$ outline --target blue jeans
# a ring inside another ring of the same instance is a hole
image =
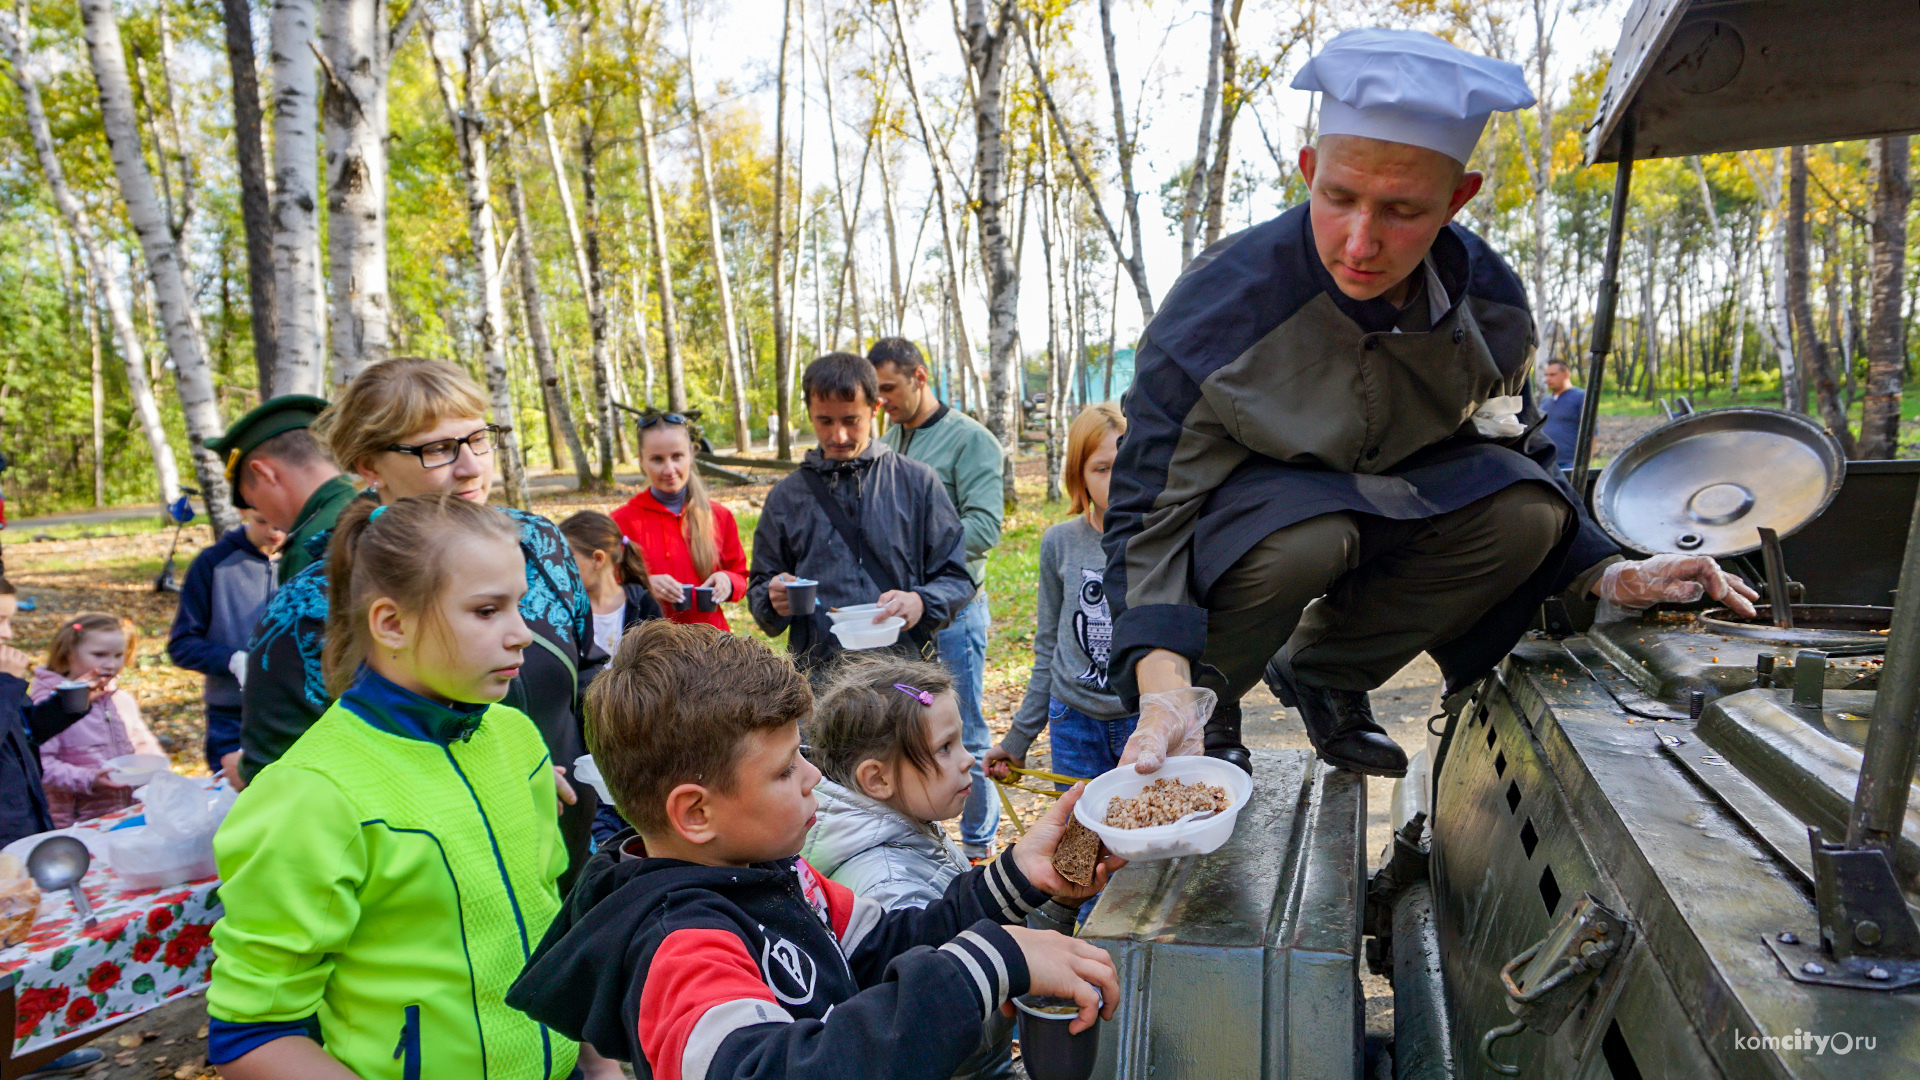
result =
[[[204,747],[209,769],[217,776],[221,768],[221,759],[225,754],[240,749],[240,737],[242,713],[240,708],[234,707],[207,705],[205,709],[206,721]]]
[[[1117,767],[1126,744],[1137,724],[1137,715],[1111,720],[1101,720],[1074,710],[1057,699],[1049,698],[1048,724],[1051,747],[1051,771],[1057,774],[1090,780]]]
[[[941,660],[953,676],[963,725],[962,741],[975,760],[971,775],[973,785],[962,814],[961,839],[969,857],[991,850],[999,825],[1000,808],[983,772],[984,755],[994,742],[982,712],[984,689],[984,665],[990,619],[988,597],[982,592],[936,637]]]
[[[1055,698],[1049,698],[1048,724],[1051,747],[1051,771],[1057,774],[1090,780],[1116,768],[1127,743],[1137,724],[1137,714],[1110,721],[1094,718],[1071,708]],[[1097,902],[1097,896],[1085,901],[1078,910],[1077,920],[1084,924]],[[1055,784],[1058,789],[1065,790],[1067,785]]]

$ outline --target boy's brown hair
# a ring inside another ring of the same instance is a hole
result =
[[[138,646],[138,631],[131,621],[109,613],[97,612],[81,612],[63,619],[50,642],[46,665],[52,671],[65,675],[75,651],[86,634],[93,632],[119,632],[124,635],[126,646],[126,664],[130,668]]]
[[[676,786],[692,782],[723,793],[733,791],[743,740],[750,734],[805,720],[814,703],[808,683],[788,658],[757,642],[727,634],[710,625],[649,620],[625,635],[615,656],[590,685],[585,703],[587,745],[623,816],[643,834],[662,835],[669,831],[664,799]]]
[[[933,748],[929,745],[922,701],[898,687],[908,687],[935,697],[955,689],[951,674],[938,664],[885,655],[870,658],[850,656],[833,675],[818,701],[808,733],[814,750],[809,756],[829,779],[854,791],[860,790],[855,775],[861,763],[874,758],[890,769],[904,760],[926,774],[934,770]]]

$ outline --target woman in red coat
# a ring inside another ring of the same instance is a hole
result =
[[[710,501],[704,483],[698,476],[687,418],[677,413],[651,415],[640,422],[642,464],[651,486],[611,513],[624,535],[642,551],[649,571],[648,588],[668,618],[680,623],[704,623],[731,631],[719,604],[743,598],[747,583],[747,564],[735,521],[727,507]],[[696,585],[711,587],[715,603],[713,612],[697,609],[686,591]]]

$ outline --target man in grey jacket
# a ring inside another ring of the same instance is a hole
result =
[[[1521,281],[1485,241],[1451,220],[1482,184],[1465,166],[1490,113],[1533,103],[1518,66],[1468,54],[1428,34],[1376,29],[1344,32],[1303,68],[1293,86],[1323,92],[1319,142],[1299,154],[1310,202],[1212,247],[1179,280],[1142,338],[1106,523],[1106,594],[1115,614],[1110,663],[1120,693],[1142,713],[1127,758],[1150,772],[1166,754],[1201,749],[1246,766],[1237,701],[1263,675],[1280,700],[1297,707],[1323,761],[1367,774],[1403,776],[1407,757],[1373,720],[1367,693],[1424,650],[1439,662],[1450,694],[1476,682],[1519,640],[1544,598],[1558,592],[1590,612],[1594,596],[1627,608],[1712,595],[1745,614],[1754,592],[1706,558],[1669,555],[1626,563],[1561,476],[1529,391],[1534,331]]]
[[[806,453],[800,468],[774,486],[766,499],[754,537],[747,601],[756,622],[770,637],[789,631],[788,648],[804,671],[820,673],[842,650],[830,630],[830,608],[876,603],[882,606],[874,621],[897,616],[906,622],[894,649],[915,655],[932,655],[934,635],[970,602],[976,588],[966,566],[965,532],[936,472],[871,438],[872,419],[879,395],[873,366],[857,355],[833,352],[811,362],[803,376],[801,389],[820,445]],[[787,584],[798,578],[818,581],[814,613],[796,618],[789,602]],[[825,501],[830,497],[847,529],[840,528]]]

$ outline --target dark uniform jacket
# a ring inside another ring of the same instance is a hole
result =
[[[1340,292],[1317,255],[1304,204],[1215,246],[1184,275],[1144,334],[1125,408],[1129,423],[1115,466],[1105,530],[1106,592],[1114,617],[1110,670],[1130,709],[1138,697],[1132,666],[1151,650],[1164,647],[1197,662],[1204,650],[1209,591],[1237,560],[1270,533],[1317,515],[1343,510],[1408,521],[1448,513],[1521,481],[1550,485],[1576,507],[1579,502],[1560,474],[1528,388],[1534,341],[1527,300],[1518,277],[1480,238],[1456,223],[1440,231],[1412,301],[1404,311],[1383,300],[1355,301]],[[1618,552],[1582,508],[1535,577],[1463,635],[1432,650],[1452,690],[1482,676],[1518,640],[1542,598],[1591,579],[1587,572]],[[1472,417],[1490,398],[1519,397],[1522,434],[1510,437],[1482,436]]]
[[[273,561],[254,546],[243,527],[236,527],[195,557],[184,579],[168,643],[168,655],[175,665],[204,674],[203,700],[210,706],[238,710],[242,700],[241,685],[228,668],[233,652],[245,648],[276,586]]]
[[[58,735],[86,713],[69,714],[61,707],[56,694],[35,705],[29,701],[29,683],[10,674],[0,674],[0,847],[21,838],[55,829],[42,783],[39,746]]]

